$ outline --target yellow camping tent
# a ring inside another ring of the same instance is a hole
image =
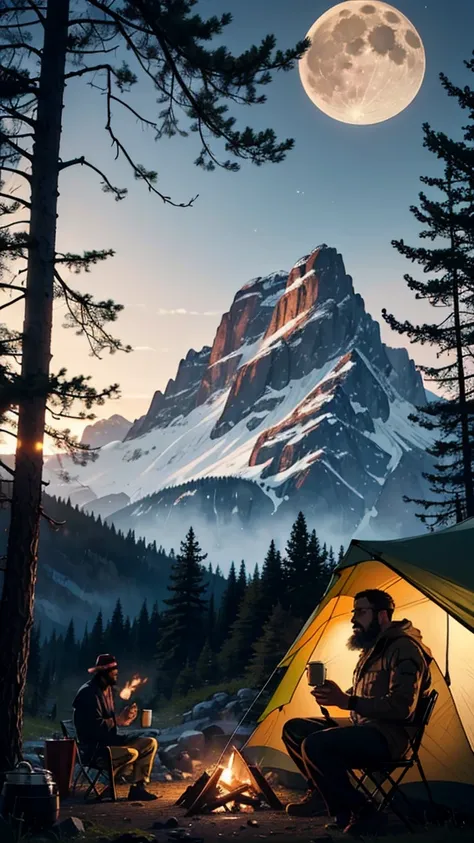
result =
[[[454,527],[404,540],[382,541],[353,540],[325,595],[279,666],[282,678],[245,747],[245,755],[265,768],[295,772],[295,767],[286,753],[281,738],[282,726],[289,718],[321,715],[307,684],[305,670],[308,660],[321,660],[327,665],[328,677],[344,688],[349,687],[357,655],[347,649],[346,643],[351,631],[350,622],[354,594],[368,588],[384,589],[393,596],[396,606],[395,620],[407,618],[422,631],[424,640],[432,650],[435,662],[432,668],[433,683],[440,695],[422,746],[421,758],[437,799],[459,807],[474,804],[474,517]],[[338,718],[348,717],[348,713],[332,709],[331,714]]]

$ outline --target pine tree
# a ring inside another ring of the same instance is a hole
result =
[[[344,545],[341,544],[340,547],[338,554],[337,561],[337,565],[341,564],[344,558],[345,554],[345,550]]]
[[[149,653],[150,645],[150,619],[147,606],[147,601],[145,600],[142,605],[138,618],[136,628],[136,652],[139,658],[147,658]]]
[[[51,666],[48,661],[44,666],[42,672],[40,686],[40,696],[41,704],[44,704],[47,700],[50,691],[51,685]]]
[[[272,540],[263,564],[261,580],[262,608],[262,612],[265,618],[268,618],[276,604],[283,598],[283,574],[282,569],[281,554],[276,548],[274,540]]]
[[[305,612],[300,616],[305,620],[313,611],[319,603],[325,591],[328,579],[327,569],[325,561],[324,554],[315,530],[313,529],[308,541],[307,566],[307,598],[304,606]]]
[[[78,659],[79,665],[82,670],[85,670],[92,665],[89,664],[89,655],[90,647],[88,627],[87,622],[84,630],[83,637],[79,649]]]
[[[124,622],[123,610],[120,598],[118,598],[110,621],[107,626],[104,636],[107,651],[119,658],[123,655],[125,647]]]
[[[161,628],[161,616],[159,611],[157,602],[155,602],[152,609],[149,625],[149,635],[147,647],[147,658],[151,659],[155,655],[158,644]]]
[[[162,617],[163,627],[158,645],[157,656],[158,671],[163,691],[171,689],[177,676],[184,668],[187,663],[191,665],[195,664],[204,643],[206,628],[206,617],[207,603],[203,596],[208,588],[204,583],[205,570],[201,563],[208,556],[202,552],[191,526],[185,540],[181,543],[180,551],[172,568],[168,590],[171,596],[164,601],[167,607]]]
[[[244,597],[247,589],[248,580],[245,561],[241,559],[241,562],[237,579],[237,603],[240,604]]]
[[[76,645],[76,639],[74,623],[73,619],[71,619],[66,632],[62,648],[61,667],[62,675],[65,676],[69,675],[76,670],[78,652],[78,648]]]
[[[130,616],[129,618],[128,614],[124,621],[123,634],[123,648],[122,652],[128,657],[136,658],[136,651],[135,642],[132,637]]]
[[[216,648],[216,616],[214,595],[215,594],[211,593],[208,604],[207,621],[207,641],[212,651],[214,652]]]
[[[305,609],[307,605],[307,593],[308,547],[309,539],[305,517],[300,511],[290,533],[286,548],[286,554],[283,561],[283,573],[285,586],[284,607],[290,610],[293,616],[302,619],[306,616]]]
[[[253,654],[249,662],[246,678],[252,687],[261,688],[267,681],[286,653],[298,634],[300,627],[299,620],[294,618],[290,613],[282,608],[281,604],[277,603],[263,628],[262,633],[253,646]]]
[[[93,666],[94,663],[98,655],[104,652],[105,648],[104,643],[104,631],[102,611],[99,612],[92,628],[89,640],[89,658],[91,662],[89,666]]]
[[[28,665],[27,686],[27,691],[25,701],[25,707],[27,712],[32,716],[38,716],[41,700],[41,673],[42,669],[41,660],[41,635],[39,627],[35,627],[32,632],[30,644],[30,656]]]
[[[206,640],[198,659],[195,672],[199,684],[206,684],[215,681],[218,677],[218,664],[216,655],[211,646],[208,639]]]
[[[442,83],[449,96],[456,98],[461,107],[470,111],[470,124],[464,128],[464,141],[454,141],[424,123],[424,146],[444,162],[444,172],[437,177],[421,177],[421,183],[436,191],[432,198],[420,191],[418,206],[412,206],[410,210],[422,227],[423,246],[411,247],[402,240],[391,241],[398,252],[421,267],[428,280],[418,281],[406,273],[405,280],[418,299],[424,299],[440,310],[440,318],[434,323],[416,325],[406,320],[402,322],[384,309],[383,316],[393,329],[409,338],[410,342],[432,345],[441,361],[437,366],[421,367],[428,380],[434,381],[450,400],[422,405],[411,419],[434,432],[434,443],[426,450],[434,462],[433,469],[424,474],[430,485],[431,498],[412,501],[422,509],[418,514],[422,522],[432,526],[447,524],[460,519],[460,509],[465,518],[474,515],[474,378],[471,366],[474,349],[474,270],[472,264],[472,253],[474,242],[474,187],[472,174],[474,169],[474,91],[467,87],[457,88],[441,73]],[[465,63],[474,72],[474,61]],[[425,246],[426,239],[432,242],[431,248]]]
[[[230,567],[226,588],[222,597],[218,616],[215,639],[217,649],[220,649],[223,643],[227,639],[231,627],[237,616],[238,608],[240,600],[240,595],[237,580],[234,561]]]
[[[240,605],[237,617],[231,629],[228,639],[224,642],[219,657],[219,665],[221,673],[227,678],[234,678],[243,676],[248,666],[252,653],[252,646],[261,633],[264,619],[261,600],[261,584],[259,579],[254,579],[247,587],[244,597]]]
[[[327,561],[326,565],[328,572],[332,572],[336,566],[336,561],[332,545],[331,545],[329,549]]]
[[[196,668],[187,661],[185,665],[177,676],[174,685],[174,691],[177,696],[186,696],[193,688],[197,687],[198,679],[196,672]]]
[[[3,134],[1,166],[23,175],[22,187],[3,203],[3,213],[14,217],[18,208],[29,215],[27,235],[19,245],[13,241],[8,253],[26,263],[25,286],[18,285],[10,304],[24,299],[24,324],[19,340],[20,373],[2,368],[4,408],[18,406],[17,445],[2,611],[0,615],[0,770],[11,769],[21,754],[22,714],[36,580],[46,414],[91,418],[90,408],[116,392],[116,384],[98,393],[82,375],[67,379],[64,368],[56,374],[50,371],[54,302],[62,299],[67,309],[67,323],[87,337],[93,354],[125,347],[107,331],[108,324],[116,319],[121,307],[110,300],[97,301],[85,291],[73,289],[63,275],[62,269],[85,270],[113,255],[110,249],[64,254],[58,252],[56,238],[60,173],[73,167],[86,167],[100,176],[102,189],[121,201],[127,190],[112,184],[108,176],[82,155],[67,161],[61,146],[63,110],[73,89],[72,107],[87,110],[87,103],[78,100],[80,89],[91,77],[104,90],[105,126],[117,157],[121,155],[137,179],[168,204],[191,205],[193,200],[175,203],[157,187],[157,173],[136,161],[117,127],[110,105],[133,112],[141,126],[153,127],[156,138],[184,134],[187,127],[203,141],[195,163],[207,170],[220,166],[230,171],[239,170],[238,159],[248,159],[256,164],[281,162],[294,143],[290,138],[279,143],[272,129],[239,131],[228,107],[242,104],[255,105],[265,100],[259,92],[277,70],[290,70],[309,44],[305,40],[286,52],[275,49],[275,39],[271,36],[235,57],[224,45],[209,49],[211,39],[221,41],[223,30],[232,22],[229,13],[205,19],[195,11],[196,0],[142,0],[120,4],[91,0],[47,0],[42,5],[6,0],[0,5],[2,99],[0,116]],[[127,94],[140,79],[153,84],[158,92],[159,113],[142,115],[127,102]],[[56,432],[48,426],[50,433],[73,450],[77,445],[67,431]],[[221,139],[230,157],[220,161],[209,140]],[[125,52],[132,65],[110,59]],[[77,399],[85,409],[71,410]]]

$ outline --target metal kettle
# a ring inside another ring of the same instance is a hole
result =
[[[40,768],[35,768],[27,761],[23,761],[18,763],[14,769],[6,773],[5,778],[6,783],[19,786],[39,786],[46,787],[49,792],[53,795],[55,784],[51,772]]]

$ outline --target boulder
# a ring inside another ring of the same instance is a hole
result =
[[[190,721],[184,724],[182,724],[162,730],[159,739],[160,747],[163,748],[177,742],[182,734],[187,731],[192,730],[200,731],[204,727],[210,725],[211,721],[211,717],[205,717],[199,719]]]
[[[223,708],[227,704],[230,699],[230,695],[225,692],[219,692],[213,695],[212,700],[216,703],[219,708]]]
[[[221,718],[227,720],[237,720],[242,715],[244,710],[240,701],[238,700],[233,700],[228,703],[220,713]]]
[[[187,751],[181,752],[176,761],[176,769],[182,773],[182,778],[187,777],[194,772],[192,757],[190,755]]]
[[[182,723],[186,723],[192,720],[193,718],[193,711],[191,710],[182,714]]]
[[[59,834],[60,839],[66,839],[84,835],[86,829],[82,820],[79,818],[71,816],[54,825],[54,831]]]
[[[182,751],[177,742],[168,746],[164,749],[159,752],[159,759],[162,765],[163,765],[169,770],[173,769],[179,756]]]
[[[244,703],[249,703],[253,701],[258,695],[258,691],[252,689],[246,688],[241,688],[237,693],[237,699]]]
[[[195,705],[192,711],[193,719],[197,719],[205,717],[212,717],[218,709],[219,707],[215,700],[210,700],[208,701],[202,702]]]
[[[202,731],[189,730],[182,733],[178,740],[178,745],[181,751],[186,750],[193,756],[196,751],[199,755],[204,750],[205,742],[205,738]]]

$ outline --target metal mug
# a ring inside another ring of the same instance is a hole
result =
[[[313,687],[317,687],[323,685],[326,681],[326,667],[324,663],[319,661],[309,662],[307,668],[308,684]]]
[[[143,709],[141,715],[141,724],[142,728],[150,728],[152,724],[152,710],[148,709]]]

